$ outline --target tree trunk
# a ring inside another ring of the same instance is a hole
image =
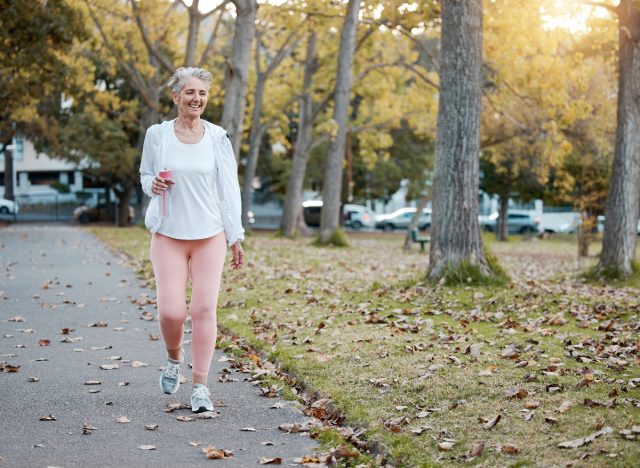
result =
[[[502,241],[508,241],[508,203],[509,199],[507,194],[500,196],[499,214],[496,225],[496,236],[497,240]],[[510,194],[510,189],[505,192]]]
[[[413,242],[412,235],[412,231],[419,228],[419,222],[422,212],[428,203],[431,199],[431,194],[430,189],[420,200],[417,206],[416,211],[407,229],[403,246],[403,250],[407,251],[411,249],[411,246]]]
[[[578,239],[578,254],[580,258],[588,257],[589,253],[589,247],[593,234],[593,230],[594,224],[591,217],[588,212],[583,211],[581,214],[581,222],[579,226],[577,231]]]
[[[313,107],[311,92],[313,77],[317,66],[316,53],[317,35],[315,31],[310,31],[307,44],[303,85],[299,107],[298,130],[294,148],[291,172],[288,182],[281,223],[282,234],[288,237],[294,237],[300,224],[304,225],[304,220],[302,215],[301,196],[312,137],[313,121],[312,117]]]
[[[331,142],[325,172],[323,186],[323,206],[321,214],[320,233],[320,244],[327,244],[338,228],[339,222],[343,167],[348,114],[352,84],[352,71],[358,23],[358,14],[360,6],[360,0],[349,0],[341,35],[336,84],[333,119],[337,127],[337,133]]]
[[[13,177],[14,169],[14,165],[13,150],[7,148],[13,140],[9,140],[9,143],[5,144],[4,155],[4,185],[5,189],[3,198],[13,201],[15,200],[14,181]]]
[[[199,0],[193,0],[191,5],[188,9],[189,19],[188,31],[184,67],[190,67],[195,66],[195,56],[198,43],[198,38],[200,25],[201,15],[199,11]]]
[[[251,209],[252,199],[252,182],[255,176],[259,150],[266,126],[260,124],[260,118],[262,110],[264,90],[266,81],[266,77],[262,74],[258,74],[258,80],[254,95],[254,106],[252,112],[252,122],[250,132],[250,146],[243,178],[242,195],[242,224],[249,227],[249,218],[248,213]]]
[[[482,80],[482,0],[443,0],[441,14],[442,19],[441,36],[441,83],[437,124],[436,163],[434,175],[431,247],[428,276],[432,279],[440,279],[446,268],[458,268],[463,262],[478,266],[483,274],[491,273],[484,255],[478,219],[480,123]]]
[[[242,137],[245,100],[249,62],[252,51],[252,44],[255,33],[255,19],[258,6],[256,0],[232,0],[236,7],[236,17],[232,56],[225,70],[225,95],[221,122],[221,126],[229,133],[236,160],[239,161],[240,149]]]
[[[633,271],[632,261],[635,255],[637,222],[639,213],[640,167],[640,0],[621,0],[618,8],[619,34],[619,79],[615,151],[608,197],[602,250],[598,267],[600,271],[614,271],[623,276],[629,276]]]
[[[128,223],[130,201],[131,195],[133,191],[133,185],[134,184],[130,183],[125,186],[123,190],[116,192],[118,199],[118,208],[117,225],[120,227],[129,226],[129,221]]]

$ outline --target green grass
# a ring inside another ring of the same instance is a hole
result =
[[[580,276],[595,260],[578,261],[574,239],[526,240],[513,237],[509,243],[486,242],[513,281],[504,285],[445,287],[424,282],[429,256],[402,250],[403,236],[388,234],[351,234],[348,249],[316,249],[304,238],[293,240],[257,233],[247,242],[247,266],[239,271],[226,270],[221,291],[219,317],[221,326],[269,356],[286,371],[303,381],[307,390],[326,396],[346,417],[345,424],[366,429],[364,438],[394,466],[456,466],[467,463],[463,458],[478,442],[485,442],[484,453],[472,463],[487,466],[561,466],[577,460],[579,465],[635,466],[640,460],[640,443],[621,438],[617,432],[639,424],[640,388],[630,381],[640,375],[638,350],[639,290],[585,282]],[[119,251],[125,252],[141,275],[151,278],[148,262],[148,233],[141,229],[96,228],[94,232]],[[603,425],[612,427],[614,432],[576,449],[558,449],[558,443],[590,435]],[[605,403],[616,390],[616,406],[591,408],[584,405],[585,398]],[[524,403],[535,400],[540,405],[529,421],[524,420]],[[529,392],[525,399],[509,398],[504,394],[513,386]],[[319,435],[327,447],[341,443],[335,432]],[[484,421],[501,414],[501,420],[492,430],[483,429]],[[440,451],[437,444],[444,439],[456,440],[450,451]],[[520,450],[515,454],[500,453],[496,447],[513,444]],[[390,421],[406,415],[409,422],[394,428]],[[562,391],[554,394],[546,390],[552,384],[562,384]],[[566,413],[557,411],[566,400],[573,404]],[[296,394],[284,392],[286,397],[297,399]],[[410,431],[423,426],[421,435]],[[581,385],[587,373],[589,385]]]

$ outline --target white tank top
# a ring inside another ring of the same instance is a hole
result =
[[[175,183],[167,193],[167,214],[158,232],[168,237],[176,239],[192,240],[212,237],[225,230],[221,216],[218,199],[215,195],[215,169],[214,152],[211,146],[211,140],[205,125],[205,134],[197,144],[187,144],[178,140],[172,123],[168,136],[165,141],[164,156],[165,168],[172,170],[172,178]]]

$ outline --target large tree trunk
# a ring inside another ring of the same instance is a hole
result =
[[[15,200],[14,183],[13,175],[14,171],[14,164],[13,151],[7,147],[11,144],[11,140],[9,140],[9,143],[5,144],[4,151],[4,186],[5,188],[3,198],[13,201]]]
[[[252,121],[249,140],[250,145],[244,173],[242,191],[242,224],[249,227],[249,218],[248,213],[251,209],[252,199],[252,183],[256,172],[259,150],[266,126],[261,124],[260,119],[263,103],[263,97],[266,79],[265,75],[259,74],[254,95],[254,106],[252,112]]]
[[[608,195],[602,252],[598,267],[600,271],[615,271],[625,277],[633,272],[632,262],[635,254],[637,221],[639,212],[640,170],[640,0],[621,0],[618,8],[619,24],[619,79],[616,142],[611,181]]]
[[[249,62],[252,51],[252,43],[254,38],[256,13],[258,7],[256,0],[232,0],[236,7],[236,17],[232,56],[225,70],[225,95],[221,122],[221,126],[229,133],[236,160],[239,161],[240,149],[242,137],[245,100]]]
[[[316,51],[317,35],[315,31],[310,31],[307,44],[303,84],[299,107],[298,130],[294,148],[291,172],[288,182],[281,223],[282,234],[288,237],[294,237],[300,223],[305,224],[302,216],[301,197],[304,180],[312,139],[313,119],[312,121],[313,105],[311,91],[313,76],[317,67]]]
[[[116,192],[118,199],[118,214],[116,220],[118,226],[121,227],[128,226],[129,211],[130,201],[131,195],[133,191],[133,185],[134,184],[130,183],[125,186],[123,190]]]
[[[441,83],[437,124],[436,163],[434,175],[431,247],[428,277],[432,279],[439,279],[447,268],[458,268],[463,262],[478,266],[483,274],[491,274],[484,255],[478,220],[479,169],[482,48],[482,0],[442,0],[441,53]]]
[[[323,206],[321,214],[320,235],[319,241],[322,245],[328,243],[338,228],[339,223],[342,182],[343,166],[347,128],[347,122],[352,84],[352,71],[358,23],[358,14],[361,0],[349,0],[342,30],[337,72],[333,119],[337,126],[337,134],[331,141],[323,183]]]
[[[497,240],[502,241],[508,241],[508,205],[509,199],[507,194],[511,191],[507,190],[504,195],[500,196],[499,214],[496,225],[496,236]]]
[[[421,198],[417,206],[416,211],[407,229],[403,246],[403,250],[407,251],[411,249],[411,246],[413,242],[412,235],[412,231],[419,228],[419,222],[422,212],[428,203],[431,199],[431,193],[430,188],[425,195]]]
[[[199,0],[193,0],[191,5],[188,9],[189,20],[187,41],[184,66],[189,67],[195,66],[195,56],[198,43],[198,38],[200,26],[201,15],[199,11]]]

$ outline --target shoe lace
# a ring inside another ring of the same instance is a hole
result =
[[[175,379],[178,377],[179,373],[179,366],[171,363],[168,363],[165,370],[165,376],[170,379]]]
[[[193,396],[194,398],[203,399],[208,399],[210,394],[208,388],[204,386],[200,386],[195,388],[193,392]]]

